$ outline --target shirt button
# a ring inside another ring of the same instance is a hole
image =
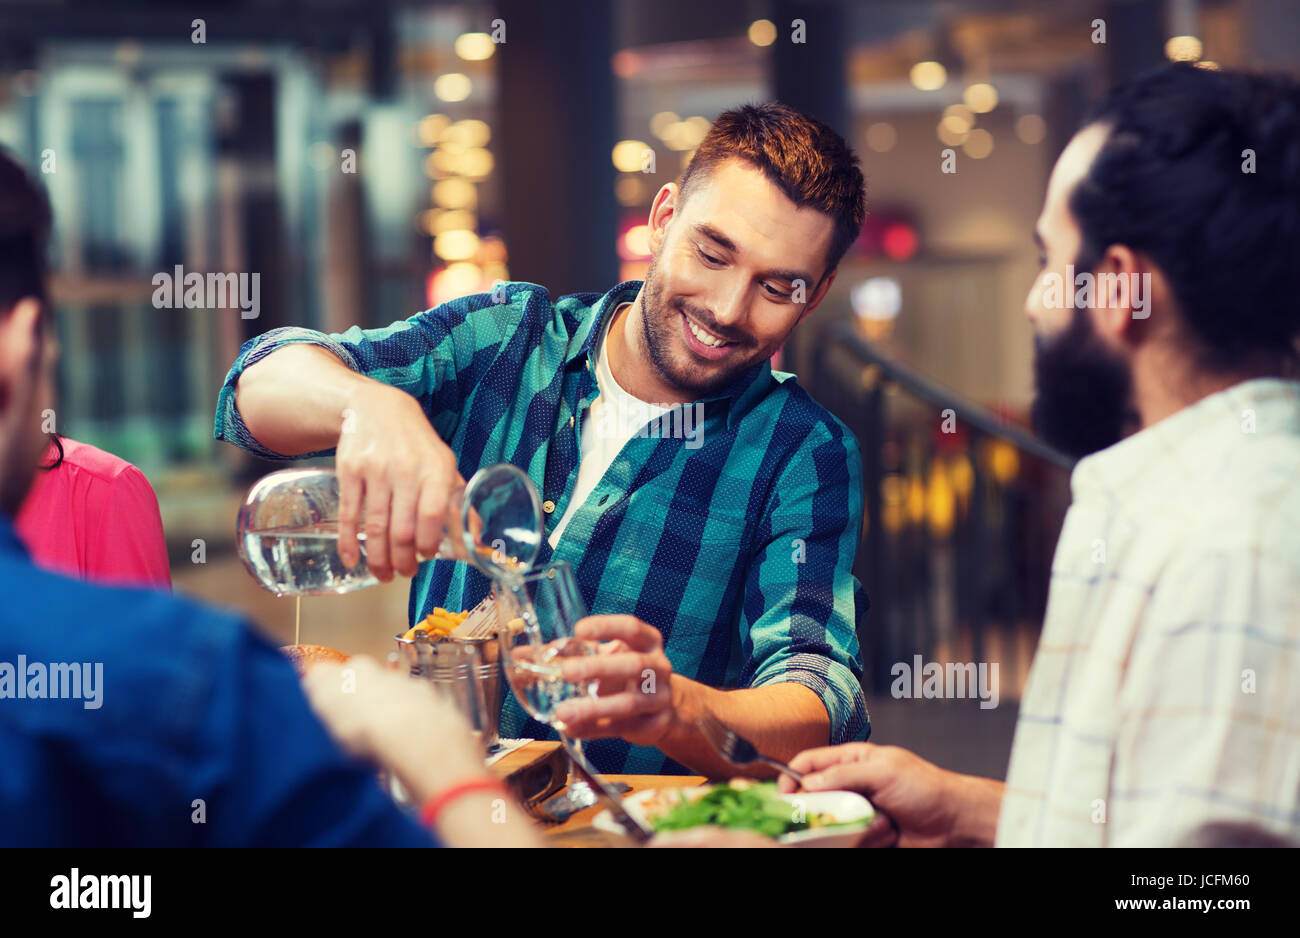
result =
[[[548,515],[554,512],[556,506],[554,502],[550,500],[543,501],[542,510]]]
[[[569,421],[569,425],[571,428],[575,426],[575,417],[571,414]]]

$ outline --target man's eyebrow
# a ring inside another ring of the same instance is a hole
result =
[[[764,276],[773,279],[789,282],[802,281],[806,284],[814,284],[814,279],[811,275],[804,271],[788,269],[765,270]],[[737,249],[734,243],[720,231],[707,223],[701,223],[694,226],[695,231],[715,242],[723,248],[734,253]]]
[[[736,252],[736,245],[720,231],[711,225],[704,223],[694,225],[695,231],[712,240],[725,249],[729,251]]]

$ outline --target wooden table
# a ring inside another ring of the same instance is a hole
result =
[[[592,821],[605,808],[599,803],[576,814],[561,824],[538,823],[548,845],[556,847],[624,847],[637,845],[630,838],[605,832],[592,827]],[[632,792],[668,787],[688,787],[702,784],[706,778],[695,775],[612,775],[601,775],[607,781],[624,783],[630,786]],[[534,741],[508,754],[493,765],[503,777],[517,767],[525,765],[554,750],[559,744],[549,741]]]

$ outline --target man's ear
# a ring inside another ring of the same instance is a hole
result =
[[[652,254],[657,255],[666,235],[667,226],[675,214],[681,192],[675,182],[670,182],[661,187],[652,204],[648,221],[650,230],[649,245]]]
[[[823,300],[837,276],[838,267],[824,277],[800,314],[798,322],[803,322]]]
[[[1150,263],[1127,246],[1117,244],[1108,247],[1094,272],[1095,278],[1092,301],[1092,313],[1094,325],[1101,338],[1111,346],[1127,349],[1139,344],[1148,334],[1147,320],[1151,312],[1151,286]]]
[[[24,297],[18,301],[6,315],[0,315],[0,414],[12,399],[14,386],[31,381],[38,366],[41,349],[40,336],[40,324],[41,302],[33,297]]]
[[[10,310],[7,317],[0,313],[0,379],[7,381],[29,381],[32,372],[39,363],[40,347],[40,301],[32,296],[23,296]]]

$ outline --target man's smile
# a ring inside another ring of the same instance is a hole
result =
[[[718,361],[727,356],[736,343],[728,341],[717,336],[705,329],[684,313],[679,313],[683,321],[683,331],[688,347],[696,354],[711,361]]]

